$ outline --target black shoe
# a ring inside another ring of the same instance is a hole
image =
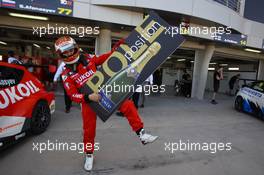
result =
[[[215,104],[219,104],[214,100],[213,101],[212,99],[211,104],[217,105]]]
[[[122,117],[124,117],[124,114],[121,112],[116,112],[116,115]]]
[[[144,108],[144,104],[143,103],[140,107],[140,108]]]
[[[65,113],[70,113],[70,109],[65,109]]]

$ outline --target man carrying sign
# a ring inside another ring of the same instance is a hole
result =
[[[97,56],[86,55],[80,54],[79,48],[74,39],[68,36],[66,36],[58,39],[55,43],[55,49],[58,54],[63,60],[66,65],[64,71],[62,72],[62,76],[64,87],[67,93],[71,98],[74,101],[81,104],[82,111],[83,125],[83,134],[84,150],[86,154],[84,169],[88,171],[92,170],[93,164],[93,159],[94,143],[96,127],[96,114],[89,105],[92,101],[98,103],[102,97],[97,93],[85,94],[79,92],[79,90],[84,84],[88,82],[90,77],[96,72],[96,67],[104,63],[108,58],[115,50],[118,46],[124,42],[124,40],[120,40],[113,48],[110,52],[97,57]],[[159,137],[147,134],[143,128],[143,123],[141,120],[136,108],[131,100],[126,100],[120,105],[119,111],[123,113],[127,119],[130,125],[139,137],[143,145],[154,141]],[[92,145],[92,149],[87,149],[87,145]]]

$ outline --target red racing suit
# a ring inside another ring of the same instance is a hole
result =
[[[76,67],[74,72],[70,65],[65,67],[64,71],[62,73],[63,84],[66,91],[69,96],[73,101],[81,104],[82,115],[83,123],[83,135],[84,151],[87,153],[93,153],[94,149],[94,143],[96,131],[96,114],[89,105],[89,103],[85,102],[84,98],[84,94],[79,93],[79,88],[89,80],[89,79],[96,71],[97,66],[102,64],[112,53],[114,50],[110,52],[102,55],[97,57],[98,56],[81,55],[81,57],[87,60],[87,65],[78,61],[79,63],[75,64]],[[141,120],[136,108],[134,104],[131,100],[126,100],[120,105],[119,111],[122,112],[127,119],[133,131],[137,131],[143,128],[143,123]],[[90,147],[89,149],[86,147]]]

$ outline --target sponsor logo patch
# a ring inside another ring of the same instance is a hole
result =
[[[10,104],[14,104],[18,102],[19,101],[23,100],[25,97],[29,97],[31,95],[36,93],[40,91],[40,89],[31,81],[26,81],[28,82],[18,84],[18,85],[8,88],[3,89],[5,90],[0,90],[0,109],[4,109],[8,107],[9,107]]]
[[[2,6],[5,7],[15,7],[16,6],[16,2],[13,0],[2,0]]]

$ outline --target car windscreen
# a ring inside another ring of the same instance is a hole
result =
[[[252,88],[255,90],[256,90],[263,93],[264,91],[264,82],[256,82]]]
[[[9,67],[5,66],[0,66],[0,89],[9,87],[14,86],[18,84],[19,84],[23,77],[24,73],[24,71],[19,69]]]

